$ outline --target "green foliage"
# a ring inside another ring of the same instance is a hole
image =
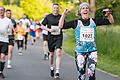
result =
[[[67,8],[71,10],[75,7],[74,6],[71,2],[65,2],[61,1],[59,2],[60,8],[60,13],[62,13],[63,12],[65,8]]]
[[[120,40],[119,42],[120,36],[119,38],[120,33],[119,30],[120,28],[118,27],[114,27],[108,26],[110,27],[98,27],[97,30],[98,36],[97,37],[97,41],[98,53],[99,51],[101,55],[103,55],[110,56],[108,57],[114,60],[120,60],[120,56],[118,55],[120,51],[119,48],[120,50],[120,46],[117,45],[120,45]]]
[[[96,17],[103,15],[102,13],[102,9],[106,7],[111,8],[113,13],[114,21],[115,19],[115,24],[120,24],[119,22],[120,18],[120,16],[119,18],[120,14],[118,13],[120,13],[120,9],[119,4],[120,6],[120,0],[97,0],[96,3]]]
[[[35,1],[31,0],[20,0],[20,7],[23,8],[24,11],[28,16],[29,17],[36,19],[40,19],[43,18],[45,13],[49,13],[51,10],[51,6],[52,2],[47,0],[33,0]]]
[[[1,2],[0,0],[0,6],[4,5],[3,4],[2,0]]]
[[[2,0],[3,4],[5,5],[9,5],[10,4],[10,0]]]
[[[23,13],[23,9],[15,5],[5,5],[4,7],[7,9],[11,9],[12,11],[12,16],[15,18],[20,18],[24,12]]]
[[[74,52],[75,46],[75,42],[74,33],[73,29],[67,29],[69,30],[65,30],[67,31],[65,32],[67,36],[66,37],[66,38],[63,43],[63,48],[65,51],[66,52],[70,54],[72,56],[74,56],[75,50]]]
[[[120,40],[119,42],[120,36],[119,36],[120,34],[119,29],[120,31],[120,26],[109,26],[107,27],[98,27],[97,30],[97,45],[99,56],[98,56],[99,58],[98,63],[98,67],[109,72],[111,72],[120,76],[120,70],[119,65],[120,67],[119,61],[120,63],[120,58],[119,51],[120,53],[120,48],[119,44],[120,46]]]
[[[71,2],[74,0],[50,0],[54,3],[58,3],[62,1],[63,2],[69,2],[67,1]]]

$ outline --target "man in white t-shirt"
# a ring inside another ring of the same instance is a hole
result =
[[[8,47],[9,39],[8,35],[12,33],[12,30],[13,26],[12,22],[9,18],[5,17],[4,18],[5,8],[1,6],[0,7],[0,80],[6,77],[4,76],[3,72],[5,64],[5,55],[7,55],[8,51]]]
[[[25,40],[25,49],[27,49],[27,41],[28,35],[30,24],[29,18],[28,20],[27,17],[24,13],[22,17],[20,20],[21,22],[22,20],[22,26],[25,30],[26,31]]]

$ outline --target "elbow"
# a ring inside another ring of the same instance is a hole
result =
[[[114,24],[114,20],[113,20],[109,22],[112,24]]]
[[[60,29],[61,28],[63,27],[63,26],[60,21],[58,25]]]
[[[59,22],[59,26],[58,24],[59,28],[63,28],[64,24],[63,22]]]
[[[59,25],[60,30],[62,27],[63,29],[63,25]]]

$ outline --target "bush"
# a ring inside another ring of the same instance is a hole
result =
[[[20,18],[24,12],[22,8],[21,8],[16,5],[5,5],[4,7],[7,9],[11,9],[12,11],[12,16],[15,18]]]

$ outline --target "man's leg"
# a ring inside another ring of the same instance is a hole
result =
[[[5,65],[5,56],[7,55],[8,51],[8,43],[1,42],[1,47],[0,51],[1,49],[0,58],[1,67],[0,70],[0,76],[1,78],[5,78],[3,72]]]
[[[28,36],[28,32],[26,32],[25,39],[25,51],[27,48],[27,42]]]
[[[44,57],[45,60],[48,59],[48,48],[47,41],[43,41],[43,45]]]
[[[59,48],[57,49],[56,50],[56,67],[55,78],[59,77],[59,73],[61,61],[62,51],[63,50]]]
[[[50,65],[51,77],[54,77],[54,57],[55,45],[55,41],[53,37],[49,36],[48,44],[49,54],[50,52],[49,57]]]
[[[3,72],[5,65],[5,54],[3,53],[1,53],[0,58],[0,78],[5,78],[5,76],[4,76]]]
[[[12,55],[14,46],[13,45],[9,45],[8,48],[8,56],[7,67],[8,69],[12,68],[11,62],[12,60]]]
[[[50,52],[49,56],[50,64],[51,76],[52,77],[54,77],[54,52]]]

